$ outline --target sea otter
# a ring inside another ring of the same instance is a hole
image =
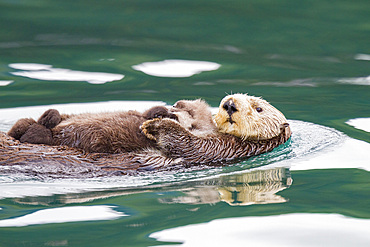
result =
[[[286,142],[291,137],[291,130],[284,115],[278,110],[266,101],[261,98],[247,95],[248,94],[235,94],[224,97],[219,106],[219,110],[214,119],[219,131],[210,131],[204,136],[197,135],[184,128],[178,123],[170,119],[156,119],[145,121],[141,128],[147,137],[156,141],[162,151],[165,155],[166,159],[170,158],[177,161],[175,163],[192,164],[203,164],[228,162],[237,159],[243,159],[270,151],[274,148]]]
[[[135,112],[96,114],[66,115],[55,115],[54,110],[44,113],[37,122],[29,119],[24,119],[14,125],[8,134],[21,139],[32,126],[52,132],[52,140],[51,144],[76,146],[80,149],[71,148],[67,149],[62,146],[47,146],[15,142],[0,135],[0,164],[14,164],[30,166],[32,171],[32,164],[42,165],[47,164],[57,165],[58,171],[55,176],[70,176],[81,171],[83,177],[90,176],[100,176],[104,171],[115,174],[130,174],[145,170],[167,170],[176,167],[187,167],[199,164],[220,164],[233,162],[266,152],[286,142],[290,137],[291,131],[283,114],[263,99],[245,94],[236,94],[227,96],[221,101],[218,112],[213,120],[207,104],[201,100],[192,101],[186,100],[179,101],[169,109],[164,109],[166,117],[157,114],[142,114]],[[96,140],[89,137],[85,143],[88,147],[81,146],[81,139],[94,135],[101,130],[105,131],[110,128],[119,133],[111,132],[100,138],[102,147],[96,146]],[[127,143],[128,138],[133,138],[127,132],[143,137],[145,142]],[[95,171],[88,176],[85,170],[93,169]],[[119,124],[128,124],[131,128],[119,127]],[[78,154],[81,148],[88,152]],[[126,122],[123,116],[130,116]],[[54,170],[46,175],[55,174]],[[86,131],[79,132],[79,127]],[[64,138],[72,140],[67,142]]]
[[[152,139],[148,139],[141,131],[139,127],[146,120],[157,118],[168,118],[179,122],[185,128],[195,133],[201,133],[202,131],[215,130],[208,104],[202,100],[187,101],[183,100],[177,102],[171,111],[167,108],[163,106],[159,106],[153,107],[143,113],[135,111],[128,111],[91,114],[90,113],[73,115],[60,114],[56,109],[48,109],[37,121],[27,118],[18,120],[7,134],[24,143],[40,144],[75,147],[91,153],[124,153],[152,148],[156,148],[157,144]]]
[[[278,110],[266,101],[259,97],[251,96],[244,94],[235,94],[226,97],[221,101],[218,112],[215,118],[218,128],[221,133],[230,134],[239,137],[243,140],[250,141],[266,140],[278,136],[281,132],[282,129],[287,123],[285,116]]]

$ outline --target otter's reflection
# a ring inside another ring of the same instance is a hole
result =
[[[196,204],[212,204],[223,201],[230,205],[235,206],[258,204],[281,203],[286,202],[286,199],[276,194],[276,193],[289,187],[292,183],[292,179],[288,168],[273,168],[275,169],[263,170],[259,170],[241,174],[225,176],[220,178],[204,181],[196,186],[190,188],[186,188],[181,190],[185,195],[183,196],[172,198],[158,199],[163,203],[173,203]]]
[[[174,204],[178,203],[185,204],[214,204],[222,201],[232,205],[247,205],[256,204],[279,203],[286,202],[286,199],[276,194],[276,193],[289,187],[292,183],[292,179],[288,168],[276,168],[267,170],[257,170],[235,175],[229,175],[217,178],[199,181],[195,182],[191,181],[179,184],[174,184],[166,186],[157,186],[143,188],[108,191],[97,191],[81,193],[73,193],[40,197],[31,197],[17,198],[13,199],[16,203],[32,205],[51,205],[56,206],[72,204],[78,204],[115,197],[127,196],[142,193],[155,193],[158,197],[159,203]],[[179,192],[175,195],[183,194],[183,196],[172,197],[165,196],[169,194],[164,192]]]

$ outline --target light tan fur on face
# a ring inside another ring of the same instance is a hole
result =
[[[227,96],[221,101],[217,115],[215,117],[215,121],[220,132],[234,135],[246,140],[263,140],[278,136],[281,132],[283,124],[287,122],[285,116],[278,110],[266,101],[261,98],[247,95],[248,94],[235,94]],[[231,115],[231,122],[230,117],[226,110],[223,107],[227,101],[233,102],[237,111]],[[257,108],[262,108],[261,112],[257,112]]]

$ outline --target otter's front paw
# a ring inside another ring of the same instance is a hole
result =
[[[51,129],[58,125],[61,121],[61,116],[59,112],[57,110],[53,109],[48,109],[50,110],[45,111],[38,120],[38,123],[44,126],[48,129]]]
[[[188,136],[192,134],[180,125],[177,121],[170,119],[154,119],[152,120],[148,120],[144,122],[140,128],[147,137],[147,138],[158,141],[156,142],[159,143],[170,143],[172,140],[177,139],[184,136]]]
[[[159,131],[162,119],[156,118],[154,119],[145,121],[140,127],[140,128],[147,138],[154,140],[157,140],[155,136],[158,135],[158,131]]]

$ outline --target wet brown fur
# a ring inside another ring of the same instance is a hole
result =
[[[172,112],[163,106],[157,106],[151,108],[143,113],[133,111],[102,113],[93,114],[89,113],[73,115],[60,115],[58,111],[54,109],[47,110],[37,121],[30,119],[20,119],[11,129],[7,134],[23,142],[35,144],[59,145],[79,148],[87,152],[96,153],[121,153],[130,152],[153,148],[157,147],[156,142],[146,137],[140,129],[141,124],[149,119],[160,118],[168,118],[178,121],[177,114],[181,115],[180,119],[183,120],[182,116],[187,114],[186,109],[177,109]],[[201,114],[194,117],[203,117],[204,112],[208,111],[208,105],[203,101],[193,101],[190,106],[196,109],[195,105],[199,104],[198,108],[206,108],[200,111]],[[203,126],[208,126],[200,123],[193,119],[194,125],[189,126],[195,130]],[[210,112],[207,117],[211,117]]]
[[[141,132],[139,126],[146,120],[160,117],[176,119],[176,115],[170,113],[166,107],[160,106],[151,108],[143,113],[134,111],[107,113],[89,114],[90,113],[74,115],[59,114],[57,110],[53,109],[47,110],[37,121],[27,118],[18,120],[7,134],[20,141],[34,144],[63,145],[80,148],[87,152],[116,153],[128,152],[156,146],[155,142],[148,139]]]
[[[206,131],[206,135],[199,135],[196,131],[192,132],[184,128],[176,122],[169,119],[155,119],[146,121],[141,128],[148,138],[155,140],[166,156],[183,163],[192,164],[200,164],[226,162],[237,159],[243,159],[270,151],[274,148],[286,142],[291,137],[291,131],[286,119],[283,114],[263,99],[243,94],[228,95],[222,100],[215,118],[217,124],[218,130],[210,128]],[[184,108],[192,102],[185,102],[181,103]],[[189,111],[189,115],[193,114]]]
[[[112,173],[127,174],[144,170],[167,170],[176,167],[190,167],[195,164],[219,164],[227,163],[268,152],[287,141],[291,137],[291,132],[284,116],[274,108],[266,102],[256,105],[259,101],[254,99],[249,103],[248,97],[227,95],[227,103],[232,99],[235,106],[234,113],[228,112],[223,105],[224,100],[220,105],[218,116],[221,125],[216,127],[212,119],[208,105],[203,100],[189,101],[180,101],[171,108],[152,108],[143,113],[133,111],[97,114],[60,115],[61,122],[54,127],[60,117],[54,115],[58,111],[51,110],[44,113],[37,122],[31,119],[20,119],[9,132],[10,135],[25,142],[41,142],[38,138],[44,139],[44,144],[53,145],[65,145],[82,149],[91,153],[81,158],[72,154],[76,149],[63,149],[63,146],[49,147],[41,145],[24,144],[20,143],[15,146],[9,141],[2,143],[3,147],[0,153],[0,164],[21,164],[29,166],[32,171],[32,164],[53,164],[57,167],[66,167],[64,176],[70,176],[69,162],[77,164],[73,171],[83,177],[88,176],[95,176],[104,170]],[[254,138],[255,132],[239,128],[246,125],[242,121],[247,121],[249,125],[258,127],[258,139]],[[263,106],[265,111],[261,117],[249,109],[257,110],[256,106]],[[86,175],[84,165],[88,165],[95,169],[94,174]],[[19,152],[20,147],[30,151]],[[109,154],[93,154],[94,152],[103,153]],[[81,169],[76,169],[81,162]],[[48,141],[51,134],[52,142]],[[273,128],[269,126],[272,120]],[[11,156],[13,161],[8,161]],[[248,137],[249,133],[253,138]],[[57,176],[61,175],[59,171]]]

